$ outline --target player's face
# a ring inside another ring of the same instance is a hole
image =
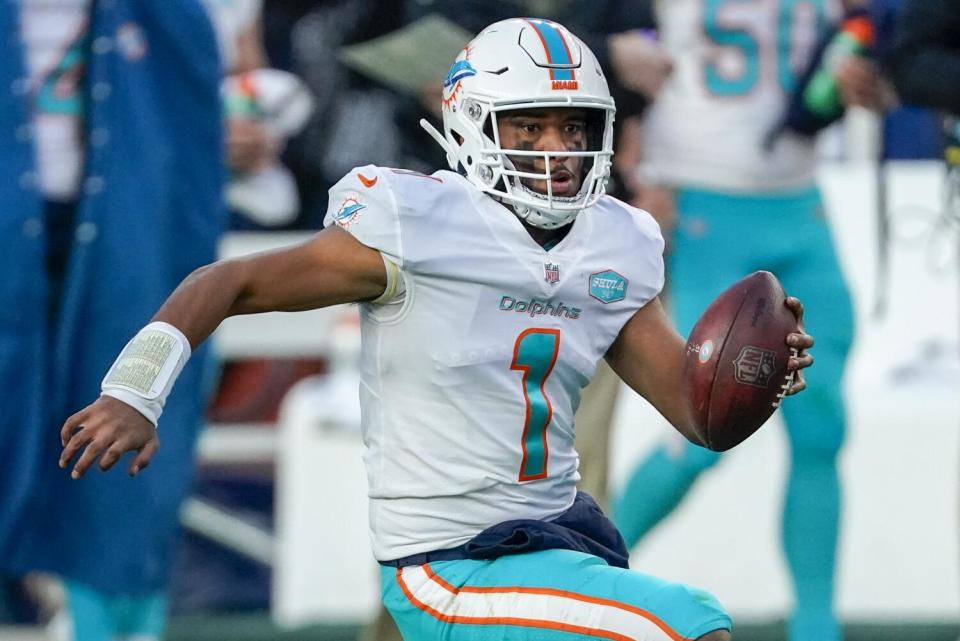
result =
[[[528,109],[503,112],[498,119],[501,148],[506,150],[543,151],[559,152],[566,151],[583,151],[587,149],[586,114],[582,109],[564,108]],[[552,192],[555,196],[572,197],[578,193],[582,180],[583,157],[551,156],[549,169]],[[544,158],[529,156],[508,156],[518,170],[533,173],[544,173],[546,168]],[[547,194],[547,181],[523,178],[522,182],[528,188],[542,194]]]

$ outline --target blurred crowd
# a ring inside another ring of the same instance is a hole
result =
[[[293,73],[302,80],[315,100],[314,110],[301,131],[290,138],[285,146],[264,142],[258,153],[238,122],[236,137],[231,139],[231,167],[236,170],[249,169],[249,157],[276,151],[296,178],[301,208],[291,220],[252,226],[316,229],[326,210],[326,190],[351,168],[365,163],[406,167],[429,173],[445,164],[444,157],[417,124],[421,117],[439,121],[440,80],[416,93],[400,92],[347,65],[338,52],[343,48],[382,36],[429,15],[441,15],[470,34],[497,20],[520,15],[542,15],[569,25],[599,55],[618,106],[618,140],[613,193],[628,200],[639,197],[643,187],[639,156],[640,116],[670,74],[671,61],[657,45],[652,1],[583,3],[570,0],[509,0],[501,2],[408,0],[404,2],[365,0],[322,2],[303,0],[265,0],[262,13],[263,63]],[[901,104],[887,94],[882,131],[882,159],[940,158],[943,140],[939,118],[931,111],[909,104]],[[879,38],[870,48],[870,55],[881,67],[889,64],[894,45],[894,20],[902,0],[872,0],[870,10]],[[241,215],[232,224],[239,228],[250,228],[251,221]]]
[[[368,163],[409,168],[429,173],[446,164],[442,154],[422,132],[418,122],[422,117],[438,122],[442,76],[412,91],[399,92],[346,65],[339,52],[346,47],[384,35],[429,16],[442,16],[463,31],[467,39],[490,22],[520,15],[546,15],[575,29],[598,55],[607,70],[621,119],[640,114],[648,96],[655,92],[669,70],[669,63],[639,30],[653,28],[651,8],[644,3],[603,2],[591,5],[561,0],[535,2],[513,1],[490,3],[475,1],[454,2],[357,0],[349,2],[311,2],[300,0],[268,0],[263,7],[263,43],[271,66],[288,71],[302,79],[315,99],[315,109],[301,133],[290,140],[281,157],[297,178],[302,205],[297,218],[287,226],[317,228],[326,210],[326,190],[352,167]]]

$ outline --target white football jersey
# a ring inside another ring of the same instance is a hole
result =
[[[838,13],[837,0],[662,0],[656,3],[661,42],[674,61],[674,72],[649,112],[644,129],[644,170],[655,180],[665,184],[703,187],[729,191],[769,191],[811,184],[814,179],[814,147],[809,139],[793,135],[780,135],[772,147],[765,147],[765,139],[783,115],[791,92],[815,47],[819,33]]]
[[[29,74],[32,118],[35,129],[35,140],[41,190],[46,198],[57,201],[71,201],[77,198],[83,171],[84,153],[83,131],[84,127],[82,85],[85,73],[89,15],[91,0],[26,0],[21,3],[20,32],[25,49],[26,68]]]
[[[660,291],[663,282],[662,239],[656,222],[647,214],[607,196],[580,214],[568,235],[548,252],[536,243],[513,213],[454,172],[440,171],[431,176],[367,165],[352,171],[331,189],[327,223],[335,223],[366,245],[378,250],[399,267],[406,287],[400,301],[362,305],[361,408],[370,501],[370,524],[375,558],[383,561],[460,545],[490,526],[512,519],[551,519],[572,505],[579,476],[573,422],[582,389],[625,323]]]

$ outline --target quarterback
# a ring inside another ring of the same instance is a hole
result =
[[[102,396],[64,423],[61,467],[80,454],[71,474],[77,479],[97,461],[106,470],[131,450],[130,474],[143,470],[158,449],[157,420],[180,368],[193,350],[228,316],[278,310],[291,311],[358,302],[362,313],[361,399],[373,553],[382,567],[382,598],[406,639],[498,639],[727,640],[732,623],[720,604],[705,592],[630,571],[622,538],[588,495],[579,493],[573,419],[581,393],[603,357],[629,386],[645,397],[686,437],[697,442],[681,389],[682,339],[667,319],[658,298],[664,276],[661,234],[652,217],[603,194],[611,159],[614,105],[596,59],[583,43],[561,26],[544,20],[512,19],[489,26],[459,54],[443,84],[443,133],[423,124],[446,152],[451,169],[429,175],[372,166],[356,168],[331,189],[326,228],[301,246],[208,265],[187,278],[121,353],[103,381]],[[800,351],[788,366],[795,371],[811,365],[811,336],[799,331],[784,338]],[[803,316],[799,301],[788,302],[798,317]],[[790,393],[805,387],[799,376]]]

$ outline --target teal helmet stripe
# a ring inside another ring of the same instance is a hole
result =
[[[566,40],[561,32],[553,23],[543,20],[530,19],[526,21],[532,26],[539,36],[546,52],[548,65],[573,65],[573,59]],[[571,69],[558,69],[550,67],[551,79],[560,80],[576,80],[575,71]]]

